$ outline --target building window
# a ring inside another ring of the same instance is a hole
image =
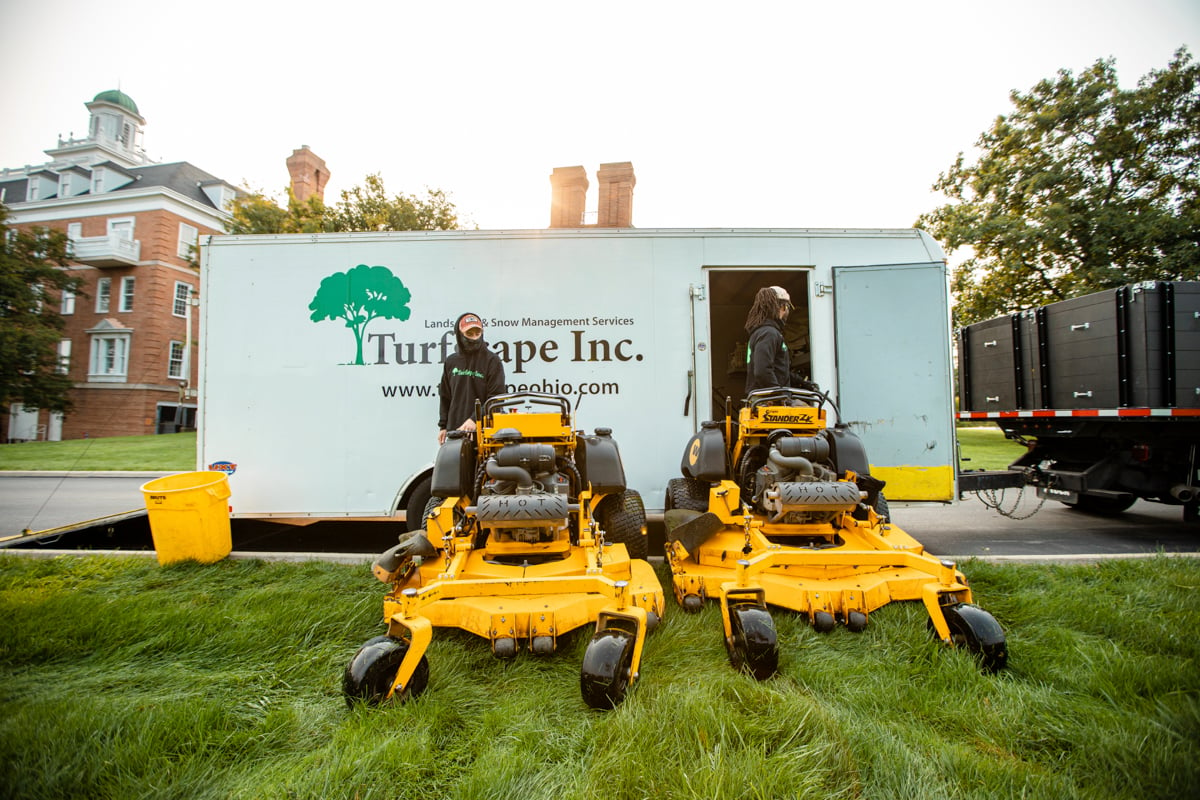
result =
[[[61,303],[60,314],[64,315],[74,315],[76,294],[68,290],[63,290],[61,294]]]
[[[193,257],[194,253],[194,249],[198,240],[198,229],[191,225],[180,222],[177,255],[182,258],[189,259]]]
[[[123,382],[127,372],[127,362],[130,336],[127,332],[118,334],[98,334],[93,336],[91,344],[91,357],[89,369],[89,379],[101,381]]]
[[[175,282],[175,288],[174,299],[172,312],[175,317],[187,317],[187,309],[191,294],[191,288],[189,284],[180,282]]]
[[[96,313],[108,313],[110,309],[111,278],[106,277],[98,279],[96,293]]]
[[[120,238],[128,241],[132,241],[134,237],[134,222],[133,218],[114,218],[108,220],[108,233],[110,236],[114,235]]]
[[[69,372],[72,343],[71,339],[64,339],[59,341],[58,350],[58,357],[59,359],[58,372],[65,375]]]
[[[119,304],[119,311],[124,312],[132,312],[133,306],[135,277],[127,276],[121,279],[121,288]]]
[[[168,377],[174,379],[185,379],[184,368],[184,343],[177,341],[171,341],[168,368]]]

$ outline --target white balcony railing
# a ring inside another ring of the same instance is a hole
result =
[[[72,257],[77,261],[94,266],[125,266],[136,265],[140,259],[140,241],[128,239],[115,235],[80,238],[72,240]]]

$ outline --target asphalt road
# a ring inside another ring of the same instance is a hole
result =
[[[1052,558],[1072,559],[1100,556],[1200,552],[1200,524],[1184,524],[1181,508],[1140,501],[1125,513],[1107,517],[1080,512],[1051,501],[1036,509],[1039,501],[1028,490],[1018,504],[1016,491],[1009,489],[1003,504],[1007,510],[1015,504],[1014,517],[1033,515],[1018,520],[986,507],[974,494],[953,506],[892,506],[892,520],[916,538],[933,554],[958,557],[980,556],[1010,558],[1014,560]],[[157,475],[146,473],[110,473],[66,476],[22,473],[0,473],[0,537],[17,535],[26,530],[38,532],[145,507],[140,486]]]

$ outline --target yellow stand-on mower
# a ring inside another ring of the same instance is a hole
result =
[[[698,611],[709,597],[720,602],[727,648],[732,664],[762,680],[778,671],[778,643],[768,605],[804,613],[818,632],[829,632],[840,622],[855,633],[864,629],[872,612],[894,600],[922,601],[936,636],[946,644],[967,647],[988,671],[1003,669],[1007,659],[1006,638],[993,616],[972,604],[972,593],[955,564],[926,554],[921,544],[889,521],[882,480],[872,479],[862,441],[842,426],[826,427],[826,395],[816,391],[780,388],[751,392],[737,418],[706,422],[690,441],[682,461],[682,478],[670,480],[667,489],[667,557],[672,570],[674,594],[685,611]]]
[[[664,613],[664,591],[646,557],[645,513],[640,494],[627,488],[617,445],[605,427],[588,436],[573,430],[569,401],[554,395],[520,393],[493,398],[483,408],[475,435],[453,432],[437,454],[423,529],[411,532],[373,564],[374,575],[393,588],[383,600],[387,634],[367,641],[353,657],[344,675],[343,690],[348,703],[412,698],[425,690],[429,674],[426,652],[434,627],[457,627],[488,640],[496,657],[509,658],[526,649],[539,656],[555,652],[560,636],[591,622],[596,626],[581,666],[582,699],[592,708],[614,708],[638,676],[645,637]]]

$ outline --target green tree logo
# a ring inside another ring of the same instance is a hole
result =
[[[309,306],[312,321],[341,320],[354,333],[356,345],[355,365],[363,365],[363,342],[366,327],[373,320],[379,317],[407,321],[411,313],[408,305],[412,294],[387,267],[359,265],[345,272],[338,272],[324,278]]]

